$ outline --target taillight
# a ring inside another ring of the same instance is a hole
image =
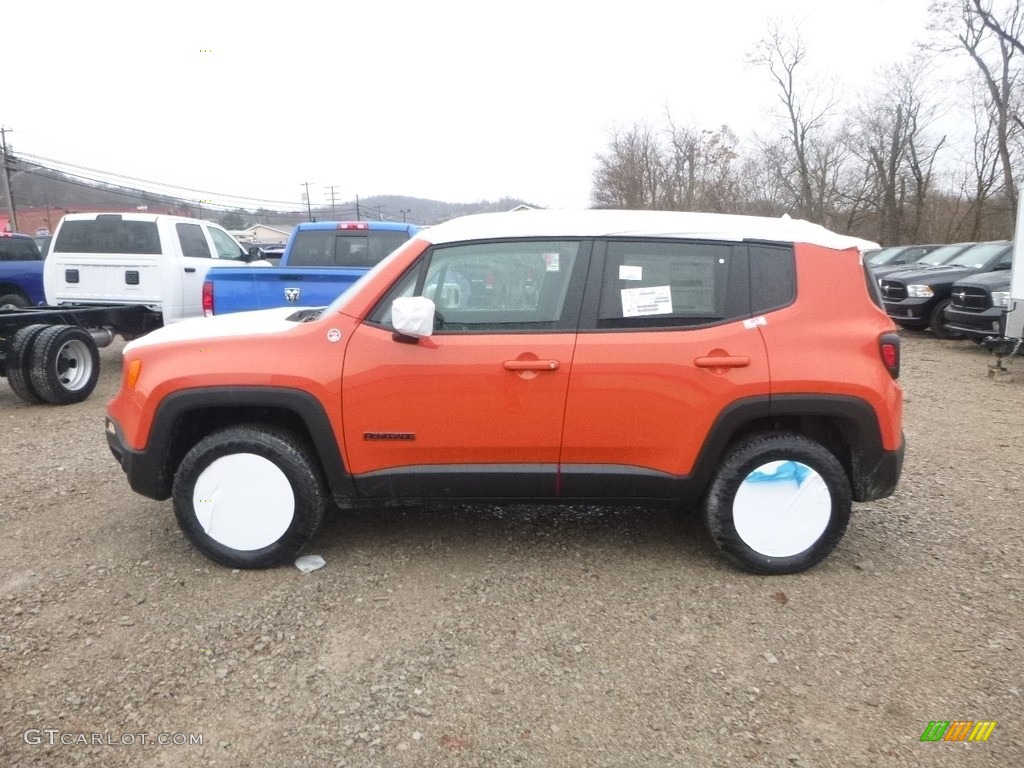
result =
[[[202,289],[202,307],[204,316],[208,317],[214,315],[214,302],[213,283],[209,281],[204,281]]]
[[[884,333],[880,338],[880,352],[883,363],[890,374],[894,379],[898,379],[900,370],[900,339],[897,333]]]
[[[342,230],[365,230],[370,228],[367,222],[342,222],[337,225],[337,229]]]

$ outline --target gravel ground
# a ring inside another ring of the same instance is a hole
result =
[[[177,529],[170,506],[133,495],[104,443],[102,413],[117,384],[120,344],[103,350],[104,376],[90,401],[70,407],[25,406],[0,384],[0,414],[4,437],[0,561],[0,765],[179,766],[629,766],[1024,766],[1021,499],[1024,444],[1024,359],[1009,364],[1017,380],[1001,384],[986,377],[989,355],[974,345],[907,333],[904,338],[907,458],[901,487],[893,498],[859,506],[839,550],[819,568],[798,576],[767,578],[740,574],[718,559],[695,515],[638,509],[436,508],[337,513],[311,545],[328,565],[308,575],[291,568],[240,573],[214,565],[191,549]],[[929,720],[997,720],[987,743],[920,743]],[[154,744],[160,733],[173,741],[202,738],[202,745]]]

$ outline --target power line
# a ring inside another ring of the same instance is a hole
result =
[[[260,203],[269,203],[285,205],[297,205],[296,201],[283,201],[261,198],[254,198],[245,196],[214,192],[172,184],[144,179],[101,169],[93,168],[25,152],[19,152],[18,155],[36,162],[44,162],[112,177],[156,186],[196,193],[203,196],[203,199],[221,198],[233,200],[242,200]],[[99,183],[111,183],[105,181],[93,179]],[[60,168],[52,169],[62,172]],[[88,178],[83,175],[78,178]]]

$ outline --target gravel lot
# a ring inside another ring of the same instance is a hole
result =
[[[26,406],[0,383],[0,414],[4,438],[0,559],[0,765],[283,766],[630,766],[1024,766],[1024,612],[1022,608],[1024,404],[1024,359],[1009,364],[1017,380],[1001,384],[986,378],[989,354],[973,345],[904,333],[907,454],[902,484],[894,498],[858,506],[841,548],[819,568],[800,576],[765,578],[736,573],[716,556],[695,515],[646,510],[438,508],[336,514],[309,550],[326,558],[327,567],[307,575],[294,568],[232,573],[195,553],[178,532],[170,505],[134,496],[105,445],[102,418],[119,373],[120,343],[102,351],[104,371],[98,391],[84,404],[66,407]],[[988,743],[920,743],[929,720],[997,720]],[[203,745],[154,744],[159,734],[198,735]],[[39,734],[40,744],[26,744],[26,729],[60,731]]]

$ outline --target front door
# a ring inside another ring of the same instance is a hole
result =
[[[391,291],[354,334],[346,349],[342,396],[346,460],[361,495],[370,497],[467,498],[541,498],[555,495],[561,435],[586,259],[580,242],[530,240],[435,247]],[[414,341],[394,337],[390,319],[390,302],[400,295],[422,295],[433,300],[437,309],[433,335]]]

